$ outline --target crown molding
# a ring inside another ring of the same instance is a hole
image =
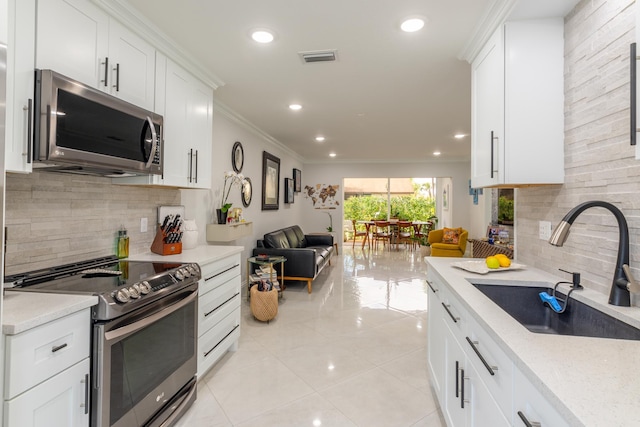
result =
[[[458,59],[465,60],[470,63],[472,62],[497,28],[504,23],[517,4],[519,0],[495,0],[485,11],[475,28],[466,44],[458,55]]]
[[[225,82],[205,67],[191,55],[185,52],[184,48],[180,46],[154,24],[142,15],[125,0],[92,0],[92,2],[105,11],[112,17],[119,21],[130,30],[142,38],[175,62],[179,64],[199,79],[214,89],[225,85]]]
[[[214,104],[213,106],[214,112],[222,115],[233,122],[257,136],[269,144],[283,151],[296,160],[304,164],[304,158],[276,139],[259,128],[247,119],[236,112],[225,104],[219,101],[214,99]]]

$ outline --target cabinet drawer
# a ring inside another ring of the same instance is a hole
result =
[[[569,425],[556,410],[518,369],[514,367],[514,395],[513,418],[513,425],[517,427],[523,427],[527,425],[522,418],[523,417],[530,423],[538,422],[541,427],[563,427]]]
[[[454,335],[460,342],[464,342],[468,327],[468,314],[458,299],[452,295],[450,290],[445,286],[440,285],[438,293],[440,294],[440,305],[445,324],[449,325]]]
[[[200,295],[202,295],[210,291],[220,285],[225,283],[235,276],[240,276],[240,254],[238,254],[233,256],[207,264],[201,264],[202,278],[199,291]]]
[[[512,412],[513,396],[512,392],[513,376],[513,364],[509,357],[504,353],[482,328],[471,319],[468,324],[468,332],[463,343],[468,359],[473,365],[479,376],[483,381],[504,414],[508,416]]]
[[[238,339],[240,335],[240,310],[239,308],[222,320],[198,339],[198,377],[201,378],[210,368]]]
[[[199,335],[202,335],[210,329],[233,311],[240,308],[240,276],[235,277],[203,295],[200,296],[199,300],[198,315]]]
[[[7,400],[38,384],[89,356],[90,350],[90,321],[89,308],[16,335],[6,336],[6,348],[4,396]]]

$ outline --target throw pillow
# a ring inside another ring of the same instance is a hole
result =
[[[459,228],[453,229],[444,227],[442,243],[452,244],[458,244],[459,242],[459,238],[460,230]]]

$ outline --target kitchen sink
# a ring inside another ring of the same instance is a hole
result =
[[[543,291],[552,295],[553,289],[546,287],[530,287],[488,284],[472,284],[516,320],[532,332],[539,333],[606,338],[636,340],[640,340],[640,329],[634,327],[574,299],[570,298],[566,310],[562,313],[557,313],[541,301],[538,294]],[[556,296],[565,300],[566,294],[557,292]]]

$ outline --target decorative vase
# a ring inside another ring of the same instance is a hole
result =
[[[226,224],[227,222],[227,218],[228,210],[227,212],[223,212],[222,209],[216,209],[217,218],[218,224]]]
[[[431,254],[431,250],[430,246],[420,246],[421,256],[422,257],[430,256]]]

